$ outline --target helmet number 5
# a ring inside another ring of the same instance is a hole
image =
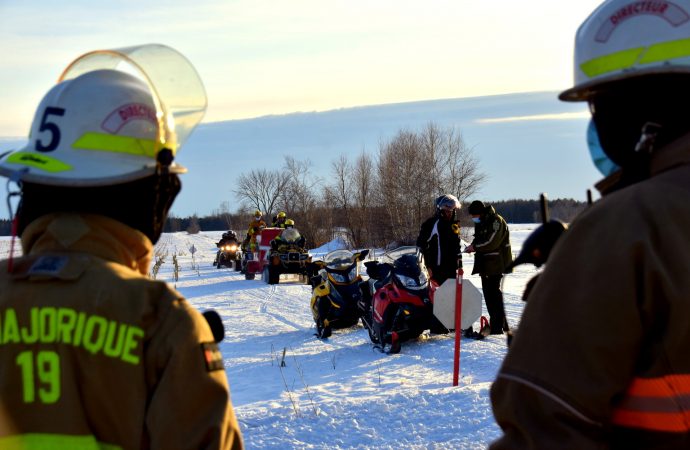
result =
[[[59,116],[63,116],[65,112],[65,108],[47,107],[44,111],[44,113],[40,123],[39,132],[49,131],[51,136],[50,139],[46,144],[40,139],[36,139],[35,144],[36,150],[40,152],[50,152],[56,149],[60,143],[61,133],[59,127],[53,122],[51,122],[49,116],[54,115]]]

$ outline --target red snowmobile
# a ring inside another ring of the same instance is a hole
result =
[[[430,280],[421,251],[416,247],[409,246],[398,248],[385,254],[381,262],[371,261],[365,263],[369,280],[361,283],[362,299],[358,304],[362,317],[363,325],[367,328],[371,341],[385,353],[399,353],[402,342],[418,337],[423,331],[428,330],[435,334],[446,334],[450,331],[433,315],[433,305],[434,293],[438,287],[435,281]]]

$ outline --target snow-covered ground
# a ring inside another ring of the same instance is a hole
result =
[[[163,235],[155,249],[157,257],[165,256],[156,278],[171,283],[200,311],[214,309],[221,315],[225,328],[225,338],[220,345],[232,393],[232,400],[248,449],[480,449],[499,436],[500,430],[493,419],[488,392],[506,351],[505,338],[491,335],[482,341],[461,339],[461,386],[452,387],[454,335],[421,336],[419,340],[404,343],[400,354],[387,355],[373,348],[366,331],[360,326],[345,330],[335,330],[330,339],[317,340],[309,307],[311,287],[291,280],[270,286],[259,279],[248,281],[239,272],[212,267],[220,232],[203,232],[193,236],[182,232]],[[505,278],[504,293],[507,316],[512,327],[518,325],[523,308],[520,297],[526,283],[537,271],[532,267],[522,266]],[[510,225],[512,250],[516,256],[524,240],[537,225]],[[480,278],[470,275],[474,257],[466,255],[463,260],[466,276],[480,289]],[[7,240],[1,240],[0,254],[6,254],[9,247]],[[175,282],[173,254],[178,262],[178,278]],[[280,367],[284,352],[285,367]]]

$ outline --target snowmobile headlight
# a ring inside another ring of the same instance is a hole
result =
[[[237,246],[236,244],[232,244],[227,247],[227,249],[230,251],[235,251],[237,250]]]
[[[422,271],[420,274],[419,279],[420,286],[421,285],[425,287],[427,284],[429,280],[428,275],[426,271]]]
[[[426,288],[428,282],[423,274],[420,275],[419,279],[399,274],[395,274],[395,275],[401,283],[403,287],[407,289],[418,290]]]

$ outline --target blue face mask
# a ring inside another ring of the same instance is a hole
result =
[[[472,220],[475,223],[480,223],[481,219],[477,217],[473,217]]]
[[[590,119],[587,130],[587,142],[591,158],[595,166],[604,176],[608,176],[620,168],[614,163],[606,154],[601,146],[596,128],[594,122]]]

